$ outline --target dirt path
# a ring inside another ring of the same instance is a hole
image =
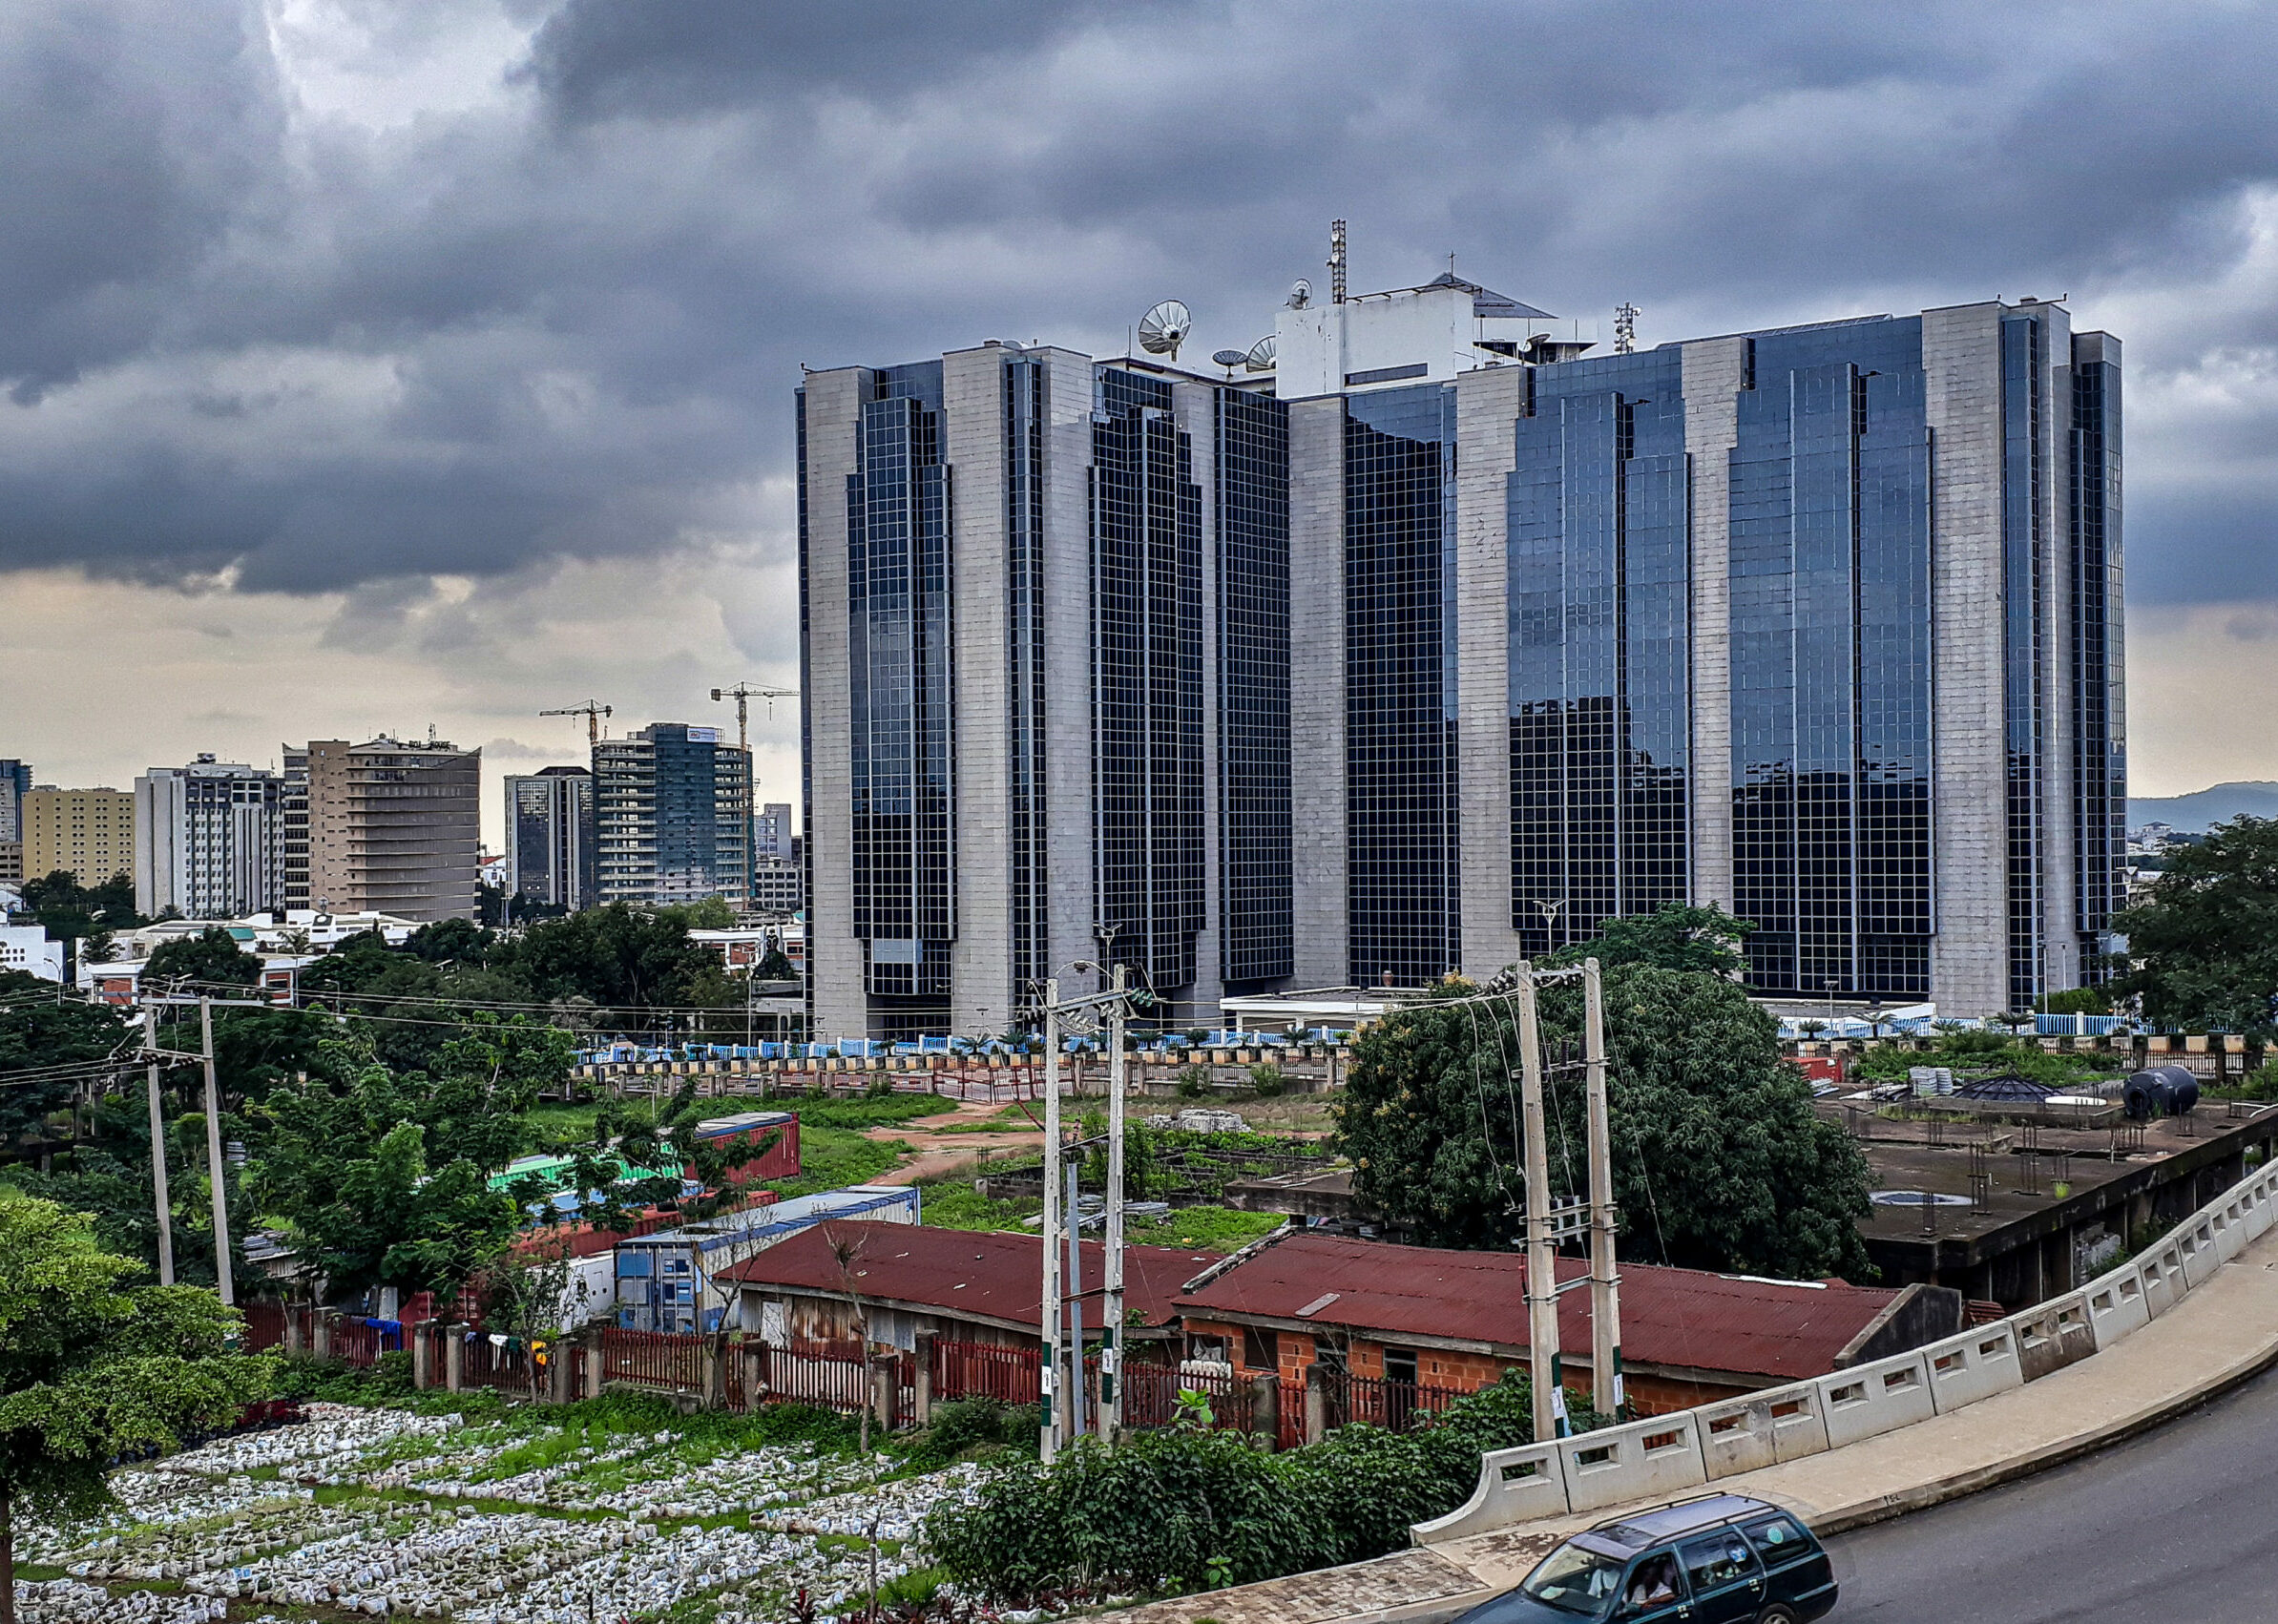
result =
[[[875,1141],[907,1143],[912,1153],[894,1168],[869,1181],[880,1185],[907,1185],[933,1176],[952,1172],[977,1158],[980,1153],[1038,1146],[1042,1141],[1039,1128],[981,1132],[971,1131],[970,1124],[993,1120],[1007,1107],[1001,1102],[972,1101],[957,1104],[942,1113],[895,1124],[885,1124],[865,1130],[865,1136]]]

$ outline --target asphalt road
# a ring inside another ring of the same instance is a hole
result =
[[[2120,1446],[2003,1488],[1863,1530],[1829,1542],[1843,1598],[1827,1624],[2038,1624],[2075,1620],[2104,1624],[2268,1624],[2278,1621],[2278,1372],[2273,1370],[2195,1412]]]

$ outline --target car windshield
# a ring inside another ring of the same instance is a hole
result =
[[[1521,1592],[1530,1597],[1565,1612],[1591,1617],[1603,1616],[1618,1593],[1624,1562],[1575,1545],[1566,1545],[1554,1551],[1522,1582]]]

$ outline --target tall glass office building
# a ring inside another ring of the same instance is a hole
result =
[[[810,373],[800,399],[815,1030],[841,1033],[1003,1030],[1039,978],[1079,961],[1129,964],[1179,1024],[1202,1024],[1233,992],[1420,985],[1452,969],[1481,976],[1672,903],[1718,904],[1749,922],[1747,983],[1775,1003],[1935,1004],[1959,1015],[2011,1009],[2100,975],[2124,846],[2120,344],[2043,302],[1992,302],[1595,353],[1595,332],[1448,275],[1418,287],[1282,310],[1274,371],[1213,377],[1039,346],[987,345],[910,367]]]

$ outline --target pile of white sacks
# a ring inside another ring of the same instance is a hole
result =
[[[119,1506],[101,1518],[66,1529],[23,1530],[18,1559],[63,1568],[66,1579],[17,1586],[24,1624],[260,1624],[276,1608],[315,1608],[332,1614],[454,1619],[464,1624],[565,1624],[658,1613],[696,1596],[721,1624],[779,1624],[789,1597],[802,1589],[826,1619],[861,1606],[872,1575],[870,1551],[822,1535],[877,1536],[876,1580],[883,1584],[923,1564],[922,1521],[938,1502],[969,1493],[981,1469],[972,1465],[880,1482],[893,1463],[790,1444],[722,1452],[674,1433],[601,1434],[517,1473],[502,1456],[532,1444],[527,1425],[470,1427],[456,1418],[312,1404],[306,1424],[228,1439],[113,1476]],[[349,1489],[320,1498],[313,1485]]]

